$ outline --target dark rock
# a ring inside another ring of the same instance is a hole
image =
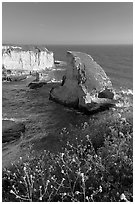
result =
[[[23,132],[24,133],[25,131],[25,125],[22,123],[17,123],[13,121],[7,120],[3,120],[2,123],[2,143],[13,141],[20,138]]]
[[[62,78],[62,81],[61,86],[63,86],[65,82],[66,78],[65,74]]]
[[[114,104],[114,100],[113,99],[114,95],[111,81],[110,80],[107,76],[103,69],[95,62],[91,56],[84,53],[78,52],[67,52],[67,63],[66,74],[63,78],[61,86],[56,87],[51,90],[50,95],[50,99],[67,106],[71,106],[87,112],[91,112],[105,109]]]
[[[7,74],[3,74],[2,77],[2,81],[13,81],[11,82],[16,81],[21,81],[27,78],[27,75],[22,74],[24,75],[19,75]]]
[[[11,70],[8,69],[7,72],[7,74],[11,74],[12,73]]]
[[[7,77],[3,75],[2,76],[2,81],[6,81],[7,79]]]
[[[114,93],[108,89],[106,89],[104,90],[98,94],[98,98],[104,98],[113,99],[114,97]]]
[[[44,82],[38,82],[34,81],[32,82],[27,86],[31,89],[35,89],[40,88],[44,85],[48,83]]]

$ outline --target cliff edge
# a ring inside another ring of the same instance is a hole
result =
[[[50,68],[54,66],[54,59],[53,52],[48,51],[47,49],[42,47],[42,48],[34,46],[25,46],[25,48],[22,46],[19,47],[15,46],[3,46],[2,49],[2,63],[5,68],[11,70],[23,70],[34,71],[45,70],[46,68]]]

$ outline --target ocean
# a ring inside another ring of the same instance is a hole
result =
[[[22,157],[29,153],[30,149],[39,152],[46,149],[52,152],[58,152],[62,150],[67,140],[72,140],[80,134],[84,135],[83,129],[84,125],[88,123],[90,125],[95,123],[95,132],[96,130],[97,121],[109,117],[113,114],[120,112],[117,110],[123,108],[132,109],[133,99],[133,47],[129,45],[110,45],[105,46],[91,45],[64,45],[60,46],[56,45],[44,45],[47,49],[54,52],[55,60],[59,60],[66,61],[66,51],[70,50],[84,52],[91,55],[96,62],[103,68],[111,80],[114,88],[119,96],[122,97],[117,105],[117,109],[114,108],[95,115],[86,115],[75,110],[68,108],[49,100],[49,93],[54,84],[47,84],[44,88],[33,90],[29,89],[27,80],[16,82],[2,83],[2,118],[5,120],[21,121],[25,123],[26,129],[25,134],[18,140],[11,143],[3,144],[3,167],[4,167],[15,161],[20,157]],[[58,81],[62,78],[64,71],[59,69],[58,71],[52,71],[53,77]]]

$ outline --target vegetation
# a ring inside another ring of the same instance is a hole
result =
[[[55,154],[45,150],[41,155],[37,155],[34,151],[31,151],[26,162],[21,157],[17,164],[13,164],[10,169],[3,169],[3,190],[2,188],[3,196],[3,201],[27,201],[34,202],[39,201],[43,202],[47,201],[54,202],[79,202],[106,202],[133,201],[133,147],[132,143],[133,138],[132,121],[122,117],[111,124],[107,128],[104,144],[95,150],[91,141],[90,135],[88,133],[83,139],[77,140],[73,145],[71,142],[67,142],[66,148],[64,148],[62,153]]]

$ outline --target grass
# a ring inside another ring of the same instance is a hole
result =
[[[119,120],[116,120],[111,123],[104,129],[105,139],[103,145],[95,149],[92,142],[89,132],[81,139],[78,138],[75,143],[67,142],[66,146],[61,153],[55,154],[48,151],[44,151],[38,156],[32,149],[28,157],[25,161],[21,157],[17,164],[13,164],[10,169],[3,169],[2,184],[3,202],[23,202],[27,201],[32,202],[95,202],[108,202],[133,201],[133,130],[132,119],[120,117]],[[100,134],[104,134],[102,130]]]

